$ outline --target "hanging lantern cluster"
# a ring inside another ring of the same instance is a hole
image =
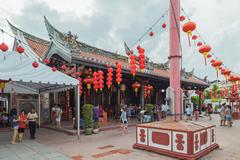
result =
[[[139,56],[138,54],[139,62],[139,68],[141,72],[144,72],[145,66],[145,57],[144,52],[145,52],[144,48],[141,48],[141,46],[138,50]]]
[[[113,75],[113,70],[108,64],[107,69],[107,73],[108,71],[107,76],[107,82],[106,83],[108,87],[108,89],[110,89],[112,85]]]
[[[83,80],[83,84],[84,82],[87,86],[88,94],[89,97],[90,93],[91,86],[93,83],[93,77],[92,79],[89,75],[89,77],[87,77]]]
[[[189,46],[191,46],[190,37],[192,36],[192,32],[196,29],[196,23],[192,22],[193,21],[189,21],[185,23],[184,23],[182,27],[182,30],[186,33],[187,33],[188,36]]]
[[[211,46],[207,45],[204,45],[199,48],[199,53],[201,53],[203,55],[205,63],[206,66],[207,64],[206,59],[210,57],[207,55],[211,55],[209,53],[211,50]]]
[[[147,93],[150,98],[151,95],[153,90],[153,86],[149,84],[147,87]]]
[[[149,84],[147,85],[145,85],[144,88],[144,97],[146,98],[151,96],[153,90],[153,86]]]
[[[136,74],[137,65],[136,67],[136,56],[133,54],[131,54],[130,57],[130,65],[131,71],[130,71],[133,76],[134,78]]]
[[[118,62],[116,62],[116,81],[119,86],[122,81],[122,65]]]
[[[218,60],[214,60],[214,62],[213,60],[211,64],[212,66],[213,67],[214,67],[216,71],[217,76],[218,78],[218,70],[222,69],[220,68],[223,63],[221,62],[223,61]]]
[[[101,92],[103,90],[104,86],[104,72],[101,70],[99,70],[98,73],[98,87],[100,90]]]
[[[136,83],[135,81],[132,85],[133,90],[134,88],[135,96],[137,96],[138,91],[141,86],[139,82],[138,84],[137,80]]]
[[[96,72],[93,72],[92,76],[93,74],[93,87],[95,90],[97,92],[99,88],[98,83],[98,72],[94,71]]]
[[[78,79],[79,83],[79,94],[81,95],[83,92],[82,82],[82,78],[79,77]]]

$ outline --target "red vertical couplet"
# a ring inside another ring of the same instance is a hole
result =
[[[179,34],[180,30],[179,29],[180,25],[180,21],[178,17],[180,17],[180,0],[170,0],[170,5],[169,9],[170,9],[169,15],[170,13],[169,19],[170,17],[170,25],[169,29],[170,39],[169,45],[170,45],[169,55],[170,65],[170,88],[171,86],[174,90],[174,96],[173,109],[175,116],[174,115],[174,120],[178,121],[181,117],[180,113],[181,111],[180,103],[181,105],[180,98],[180,70],[181,66],[180,61],[181,56],[180,53],[180,39]]]

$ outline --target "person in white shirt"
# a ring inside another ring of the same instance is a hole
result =
[[[38,118],[38,116],[36,112],[34,106],[31,111],[31,112],[28,113],[27,118],[29,122],[29,128],[31,139],[35,139],[36,125],[36,121]]]
[[[63,112],[61,108],[60,108],[58,104],[57,107],[55,109],[55,115],[56,121],[57,125],[56,123],[56,128],[61,128],[61,117]]]
[[[166,117],[167,109],[168,109],[167,104],[163,103],[162,106],[161,113],[162,111],[162,118],[164,119]]]
[[[192,110],[188,104],[186,107],[185,113],[186,111],[187,119],[187,120],[191,120]]]

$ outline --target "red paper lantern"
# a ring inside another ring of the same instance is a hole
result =
[[[207,58],[211,58],[212,56],[213,55],[209,54],[208,53]]]
[[[206,60],[208,55],[211,50],[211,46],[207,45],[204,45],[199,48],[199,52],[203,55],[205,62],[205,66],[206,64]]]
[[[119,86],[122,81],[122,77],[121,79],[122,75],[122,68],[121,70],[122,67],[120,63],[118,61],[116,64],[116,69],[117,67],[116,72],[116,81]]]
[[[181,15],[183,16],[180,16],[180,21],[184,21],[185,20],[185,16]]]
[[[184,23],[182,27],[182,30],[186,33],[188,34],[189,47],[191,45],[190,40],[191,35],[192,37],[192,33],[196,28],[196,23],[195,23],[191,21],[187,21],[189,22]]]
[[[151,31],[149,34],[150,37],[151,35],[151,37],[155,34]]]
[[[221,74],[224,75],[224,76],[227,82],[229,75],[230,77],[231,71],[228,69],[226,68],[221,70]]]
[[[34,68],[38,68],[39,66],[40,65],[36,62],[33,62],[32,65]]]
[[[162,28],[166,28],[166,23],[163,23],[162,26]]]
[[[66,65],[62,65],[61,68],[63,70],[64,70],[68,67]]]
[[[153,88],[153,86],[149,85],[147,86],[148,92],[149,97],[150,96],[152,92]]]
[[[145,57],[144,52],[145,52],[144,48],[141,48],[138,50],[139,56],[138,55],[139,61],[139,68],[141,72],[143,72],[145,68]]]
[[[71,70],[71,71],[75,71],[76,69],[76,67],[72,67]]]
[[[21,54],[24,52],[24,48],[23,47],[19,45],[16,49],[17,52]]]
[[[89,77],[86,77],[83,81],[87,86],[88,91],[88,95],[90,95],[91,84],[93,83],[93,78]]]
[[[93,74],[93,86],[96,92],[97,92],[98,88],[98,72],[93,72],[92,76]]]
[[[132,84],[132,88],[134,89],[135,95],[136,96],[137,96],[138,90],[141,86],[140,83],[136,82]]]
[[[52,71],[54,72],[58,70],[57,69],[56,67],[52,67]]]
[[[4,42],[0,44],[0,50],[3,50],[1,51],[6,52],[8,49],[8,47]]]
[[[216,70],[217,76],[218,78],[218,71],[222,64],[223,64],[222,61],[218,60],[216,60],[211,64]]]
[[[112,85],[112,83],[113,77],[112,79],[113,75],[113,70],[109,65],[107,71],[108,71],[107,76],[107,82],[106,83],[108,87],[109,90]]]
[[[197,45],[199,47],[203,45],[202,42],[198,42]]]
[[[192,37],[192,41],[193,39],[194,41],[198,39],[198,36],[197,35],[193,35]]]
[[[136,68],[137,70],[136,63],[136,56],[133,54],[131,54],[130,57],[130,65],[131,71],[130,71],[133,76],[134,78],[136,74]]]
[[[50,60],[46,58],[45,60],[44,58],[44,62],[47,66],[50,62]]]
[[[82,78],[79,77],[78,79],[79,83],[79,90],[80,96],[82,93],[82,88],[83,90],[82,85]]]
[[[147,93],[148,87],[146,86],[144,86],[144,98],[147,98],[148,94]]]
[[[100,90],[101,92],[104,87],[104,75],[103,77],[104,73],[104,72],[100,70],[98,72],[98,87]]]

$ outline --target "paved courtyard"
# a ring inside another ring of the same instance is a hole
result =
[[[11,133],[9,132],[0,132],[0,160],[15,160],[19,159],[26,160],[42,160],[46,159],[53,160],[69,159],[82,160],[123,160],[127,159],[132,160],[157,160],[161,159],[166,160],[174,160],[171,158],[157,154],[141,150],[133,149],[132,145],[135,141],[135,127],[130,127],[128,135],[122,136],[119,129],[107,131],[104,131],[97,135],[87,136],[81,135],[80,140],[77,140],[76,136],[72,136],[46,129],[41,129],[37,130],[37,139],[33,141],[26,139],[23,144],[10,145]],[[240,121],[235,121],[232,128],[224,127],[220,127],[217,125],[217,141],[220,145],[220,149],[216,150],[212,152],[206,156],[201,158],[201,160],[238,160],[240,156]],[[214,124],[219,124],[219,118],[216,114],[211,122],[206,117],[199,120],[207,122]]]

